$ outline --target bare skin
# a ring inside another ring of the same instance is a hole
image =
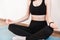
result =
[[[6,25],[6,22],[5,21],[7,20],[0,18],[0,26]]]

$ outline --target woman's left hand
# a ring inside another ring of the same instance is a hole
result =
[[[54,29],[58,29],[58,27],[56,23],[51,23],[50,26]]]

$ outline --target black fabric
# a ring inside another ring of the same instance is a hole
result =
[[[27,38],[26,40],[30,39],[31,40],[35,39],[33,40],[37,39],[35,40],[42,39],[46,39],[47,38],[52,34],[53,30],[51,27],[47,26],[47,22],[45,21],[36,21],[32,20],[29,26],[30,27],[25,27],[20,25],[12,24],[10,24],[8,29],[12,32],[17,35],[24,36],[28,37]]]
[[[29,30],[30,28],[29,32],[32,34],[33,34],[40,30],[46,26],[47,26],[47,22],[45,21],[36,21],[32,20],[29,26]]]
[[[10,24],[8,28],[10,31],[17,35],[23,36],[27,36],[31,35],[28,31],[28,29],[20,25],[12,24]]]
[[[49,27],[51,26],[47,26],[42,29],[38,31],[30,36],[32,38],[37,38],[40,39],[38,38],[43,39],[47,39],[53,32],[53,28]]]
[[[42,0],[42,3],[38,6],[35,7],[33,4],[34,1],[31,1],[30,8],[30,10],[31,14],[36,15],[46,15],[46,9],[45,0]]]

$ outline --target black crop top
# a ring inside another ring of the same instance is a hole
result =
[[[43,0],[40,6],[35,6],[37,7],[33,6],[33,1],[31,1],[30,7],[30,11],[32,15],[46,15],[46,6],[44,0]]]

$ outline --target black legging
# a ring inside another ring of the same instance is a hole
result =
[[[32,20],[29,27],[25,27],[20,25],[12,24],[9,25],[9,30],[15,34],[18,35],[22,36],[26,36],[26,40],[32,40],[45,39],[47,38],[52,34],[53,30],[51,27],[47,26],[47,22],[45,21],[34,21]]]

